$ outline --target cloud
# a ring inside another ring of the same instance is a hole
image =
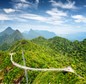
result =
[[[25,0],[19,0],[22,2],[27,3],[29,1]]]
[[[39,2],[39,0],[36,0],[35,3],[38,8]]]
[[[13,2],[20,3],[18,2],[25,3],[29,3],[29,1],[25,0],[12,0],[12,2]]]
[[[35,0],[35,4],[39,5],[37,4],[39,4],[39,0]]]
[[[32,5],[33,4],[26,0],[12,0],[14,7],[14,8],[18,10],[21,9],[23,10],[24,9],[30,8]]]
[[[19,17],[18,15],[12,15],[4,14],[0,14],[0,21],[14,21],[25,22],[28,20],[20,18]]]
[[[48,18],[48,23],[50,23],[54,25],[60,25],[65,22],[64,18],[65,19],[66,16],[67,18],[67,13],[59,10],[57,8],[53,8],[50,10],[46,11],[47,14],[51,16]]]
[[[14,6],[14,8],[19,9],[25,9],[32,6],[28,5],[30,4],[21,3],[16,3]]]
[[[35,0],[37,1],[35,2],[39,4],[39,0]]]
[[[63,16],[67,16],[67,13],[59,10],[57,8],[53,8],[53,9],[46,11],[46,13],[52,16],[56,17],[60,16],[59,17]]]
[[[0,19],[1,21],[8,20],[12,20],[10,17],[4,14],[0,14]]]
[[[75,1],[71,2],[70,0],[67,0],[67,3],[62,3],[61,1],[57,2],[53,0],[49,1],[51,2],[53,7],[59,7],[65,9],[77,9],[77,7],[75,5]]]
[[[14,9],[11,8],[7,9],[3,9],[5,13],[11,13],[17,11]]]
[[[13,19],[19,22],[27,22],[27,20],[22,18],[16,17]]]
[[[33,3],[27,0],[14,0],[16,1],[12,0],[14,5],[14,8],[16,9],[20,9],[24,10],[22,9],[33,8],[38,8],[39,0],[35,0],[35,3]]]
[[[86,7],[86,5],[85,5],[82,7]]]
[[[75,16],[71,16],[74,20],[74,21],[78,23],[82,22],[86,23],[86,17],[85,17],[81,15],[73,15]]]
[[[21,14],[20,17],[21,18],[29,20],[36,20],[37,21],[46,23],[54,25],[63,25],[61,24],[65,23],[66,19],[65,21],[65,17],[67,17],[67,13],[63,12],[64,11],[60,11],[56,8],[51,9],[53,10],[49,10],[45,12],[48,16],[46,17],[40,15],[25,13],[27,14]]]
[[[21,14],[20,17],[26,19],[36,20],[44,22],[45,20],[46,22],[46,18],[39,15],[33,14],[28,14],[30,13],[26,14]]]

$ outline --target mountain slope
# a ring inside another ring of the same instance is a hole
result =
[[[14,42],[23,39],[23,36],[20,31],[16,30],[14,32],[10,32],[9,34],[7,34],[8,32],[7,33],[4,33],[0,36],[0,48],[1,50],[5,50],[8,49],[10,45],[11,46]],[[8,31],[8,29],[5,30]],[[11,33],[13,33],[11,34]]]
[[[23,38],[22,34],[17,30],[16,30],[10,35],[6,35],[5,33],[2,37],[1,35],[0,38],[3,38],[1,39],[0,40],[1,43],[0,44],[3,43],[8,43],[9,44],[15,41],[19,40]]]
[[[56,34],[52,32],[41,30],[35,30],[29,29],[31,30],[27,33],[23,33],[24,37],[27,39],[33,39],[38,37],[41,36],[48,39],[48,38],[52,38],[52,37],[56,36]]]
[[[49,72],[45,71],[45,72],[32,71],[28,71],[28,79],[30,84],[50,84],[48,83],[55,84],[85,84],[86,82],[86,52],[86,39],[85,39],[82,41],[81,42],[77,41],[72,42],[64,38],[59,37],[55,37],[50,39],[46,39],[42,37],[39,37],[30,41],[24,40],[20,40],[16,42],[10,48],[8,53],[8,51],[6,52],[0,51],[0,64],[1,62],[0,68],[1,72],[2,72],[0,76],[1,79],[0,80],[2,83],[17,83],[21,82],[22,83],[26,83],[25,75],[24,74],[24,70],[21,69],[13,65],[10,60],[9,52],[13,52],[17,53],[13,56],[13,60],[21,65],[23,65],[22,54],[22,50],[24,53],[25,60],[26,62],[26,66],[33,68],[64,68],[68,66],[70,66],[74,69],[77,74],[83,77],[84,78],[81,78],[78,76],[76,74],[62,71],[63,72]],[[20,35],[19,32],[20,31],[16,31],[15,33],[14,33],[12,38],[16,37],[19,34],[20,36],[21,36],[21,32]],[[18,33],[16,36],[15,34],[17,32]]]
[[[55,33],[43,30],[34,30],[41,35],[43,37],[48,39],[56,36],[56,34]]]
[[[23,37],[23,36],[19,30],[15,30],[15,31],[11,36],[10,34],[10,39],[9,37],[10,41],[13,39],[12,43],[14,41],[16,41],[24,38]]]
[[[77,41],[81,41],[86,38],[86,32],[78,32],[80,33],[75,33],[71,34],[61,35],[63,37],[68,39],[72,41],[79,40]]]
[[[38,45],[46,47],[48,43],[48,39],[46,39],[43,37],[39,36],[39,37],[32,39],[31,41],[37,44]]]
[[[56,51],[64,54],[67,52],[67,53],[71,51],[73,46],[72,42],[64,38],[56,36],[57,37],[52,38],[48,40],[49,42],[49,46]]]
[[[32,71],[28,71],[28,73],[29,79],[28,79],[30,84],[45,84],[43,83],[47,84],[50,83],[57,84],[61,83],[62,84],[75,84],[82,83],[82,84],[86,83],[85,79],[86,77],[86,73],[83,71],[86,71],[86,67],[85,63],[80,56],[80,58],[74,56],[62,55],[61,53],[55,52],[55,50],[49,47],[47,47],[47,48],[41,45],[38,45],[30,41],[22,40],[23,41],[19,41],[14,44],[14,45],[8,50],[12,52],[16,52],[16,53],[13,57],[14,61],[22,65],[23,65],[22,54],[22,49],[23,49],[25,60],[26,58],[26,66],[34,68],[63,68],[69,66],[70,66],[80,75],[84,77],[84,79],[79,78],[79,77],[72,73],[60,72],[44,72]],[[7,73],[3,73],[6,74],[3,76],[5,76],[3,80],[5,81],[3,82],[7,82],[12,83],[13,81],[17,81],[20,77],[24,76],[24,72],[20,69],[16,67],[11,65],[12,66],[9,66],[11,69],[9,69]],[[25,83],[26,80],[25,77],[23,77],[21,80],[22,83]],[[7,69],[8,66],[2,66]],[[11,59],[7,59],[5,60],[10,60]],[[5,63],[7,61],[3,62]],[[59,40],[61,39],[60,37]],[[17,75],[14,74],[19,74]],[[83,73],[85,74],[82,74]],[[7,79],[9,80],[6,80]]]
[[[16,30],[14,30],[10,27],[7,27],[5,30],[0,33],[0,37],[1,36],[5,34],[10,35]]]
[[[84,72],[86,69],[85,70],[86,64],[85,66],[86,61],[85,63],[86,57],[86,39],[85,39],[82,41],[81,42],[77,41],[72,42],[64,38],[59,37],[55,37],[50,39],[49,39],[46,41],[44,40],[45,43],[39,41],[40,39],[38,41],[38,37],[37,39],[34,39],[34,41],[32,41],[39,45],[40,43],[40,45],[44,45],[45,47],[49,47],[54,50],[55,53],[59,53],[58,52],[64,55],[65,56],[66,55],[70,57],[72,57],[73,61],[72,59],[72,63],[71,61],[70,63],[73,68],[76,67],[78,67],[74,70],[78,71],[76,72],[82,75],[82,72],[84,76],[86,76],[86,72]],[[66,58],[63,57],[63,58],[59,60],[62,60]],[[45,45],[45,44],[47,41],[48,43]]]

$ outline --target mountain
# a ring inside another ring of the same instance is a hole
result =
[[[41,35],[43,37],[48,39],[51,38],[55,37],[57,35],[55,33],[44,30],[34,30]]]
[[[8,37],[9,39],[9,35],[8,34],[4,34],[0,36],[0,45],[4,43],[7,39]]]
[[[23,39],[23,35],[22,34],[19,30],[15,30],[13,34],[10,35],[10,39],[13,39],[13,41],[17,41],[18,40]]]
[[[9,36],[5,41],[5,43],[10,44],[14,43],[16,41],[23,39],[23,37],[20,31],[18,30],[16,30],[10,35]]]
[[[0,51],[0,64],[1,62],[0,69],[1,70],[0,77],[0,82],[3,83],[13,83],[18,84],[19,82],[23,84],[27,82],[26,81],[24,70],[17,67],[12,64],[10,60],[9,52],[15,52],[15,55],[13,56],[13,60],[21,65],[23,65],[22,54],[22,52],[23,50],[24,54],[26,65],[27,67],[36,68],[64,68],[68,66],[71,66],[77,74],[63,71],[46,71],[42,72],[36,71],[27,71],[28,76],[28,80],[29,84],[50,84],[48,83],[55,84],[86,84],[86,39],[85,39],[82,41],[76,41],[72,42],[64,38],[59,37],[55,37],[48,39],[43,38],[45,37],[39,37],[29,41],[31,40],[20,40],[16,42],[10,47],[9,51]],[[81,76],[82,78],[79,77]]]
[[[23,33],[23,36],[27,39],[33,39],[38,37],[41,36],[48,39],[48,38],[52,38],[52,37],[56,36],[56,34],[52,32],[41,30],[35,30],[29,29],[31,30],[27,33]]]
[[[5,34],[10,35],[16,30],[14,30],[10,27],[7,27],[5,30],[0,33],[0,37],[1,36]]]
[[[41,46],[41,45],[45,47],[47,47],[48,42],[49,44],[48,39],[45,38],[41,36],[38,37],[31,40],[31,41],[35,43],[36,44]]]
[[[8,28],[2,32],[1,31],[0,42],[0,48],[1,50],[5,50],[12,44],[16,41],[23,39],[23,37],[22,33],[18,30],[12,30],[10,27]],[[4,47],[5,47],[5,48],[4,49]],[[6,47],[7,47],[7,48],[6,49]]]
[[[26,39],[31,39],[41,36],[41,35],[34,30],[30,29],[31,30],[27,33],[23,34]]]
[[[1,33],[2,35],[0,37],[0,44],[4,43],[8,43],[9,44],[13,42],[14,41],[15,41],[19,40],[23,38],[22,33],[18,30],[12,30],[10,27],[8,28],[2,32]]]
[[[78,32],[80,33],[75,33],[71,34],[61,35],[63,37],[68,39],[72,41],[76,40],[81,41],[86,38],[86,32]]]
[[[49,41],[49,46],[56,51],[64,54],[65,52],[69,52],[72,48],[72,44],[73,45],[71,41],[65,38],[60,37],[56,36],[57,37],[50,38]]]

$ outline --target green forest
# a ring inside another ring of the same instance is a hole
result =
[[[20,83],[22,84],[26,84],[26,80],[24,70],[17,67],[12,64],[11,62],[9,53],[11,52],[15,52],[17,54],[13,55],[13,60],[17,63],[21,65],[23,65],[22,53],[22,49],[23,50],[26,63],[27,68],[28,67],[37,68],[63,68],[69,66],[71,66],[77,74],[78,74],[83,78],[81,78],[75,74],[70,72],[54,71],[44,71],[46,72],[40,71],[31,71],[29,70],[27,71],[28,75],[28,84],[86,84],[86,39],[85,39],[82,41],[77,41],[79,40],[73,41],[73,42],[64,38],[60,37],[57,36],[49,39],[45,39],[45,38],[40,36],[40,37],[31,40],[27,40],[21,39],[22,40],[15,41],[9,44],[10,43],[4,43],[4,44],[0,46],[0,83],[7,84],[16,84]]]

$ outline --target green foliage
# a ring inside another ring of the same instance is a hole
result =
[[[78,77],[71,73],[55,72],[41,72],[36,78],[32,84],[45,84],[43,83],[47,84],[51,83],[49,84],[79,84],[77,82],[83,81],[83,82],[86,80],[80,79]]]
[[[15,81],[18,81],[21,77],[22,79],[20,80],[22,84],[26,83],[25,75],[24,74],[24,70],[18,68],[11,64],[10,57],[8,52],[16,52],[16,53],[13,57],[14,61],[22,65],[23,65],[22,55],[22,51],[24,52],[24,56],[26,61],[26,66],[36,68],[63,68],[69,66],[70,66],[75,70],[77,74],[81,75],[83,78],[83,79],[77,76],[73,73],[61,72],[44,72],[32,71],[28,71],[28,76],[29,84],[63,84],[85,84],[86,82],[86,48],[86,39],[80,42],[78,41],[70,42],[69,40],[59,37],[55,37],[51,39],[46,39],[42,37],[39,37],[30,41],[29,41],[24,40],[18,41],[10,47],[10,48],[7,52],[5,51],[0,51],[0,61],[1,65],[0,66],[0,70],[5,73],[3,73],[0,75],[2,79],[0,79],[1,82],[4,83],[8,83],[6,84],[13,83],[19,83]]]
[[[4,50],[2,51],[7,50],[9,49],[12,44],[13,46],[13,43],[19,40],[23,39],[23,37],[21,33],[17,30],[14,31],[9,29],[8,27],[8,29],[4,31],[4,34],[3,31],[1,35],[0,33],[0,50]],[[9,32],[9,31],[13,31],[14,32]]]
[[[0,50],[6,51],[5,50],[9,49],[10,46],[12,46],[6,43],[4,43],[0,46]]]

